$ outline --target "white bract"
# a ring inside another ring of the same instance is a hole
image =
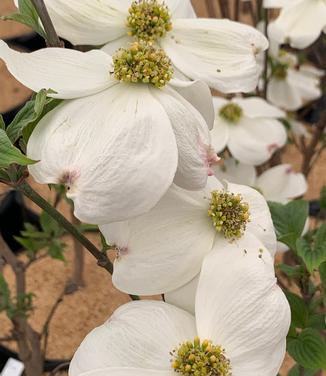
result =
[[[285,203],[292,199],[302,196],[307,192],[307,183],[306,179],[302,173],[296,173],[290,164],[282,164],[268,169],[258,176],[255,167],[241,163],[231,158],[224,160],[223,165],[214,167],[214,171],[217,178],[222,180],[226,180],[233,183],[238,184],[248,185],[258,190],[264,196],[267,201],[271,201]]]
[[[269,104],[262,99],[257,97],[243,98],[235,98],[230,101],[215,96],[213,99],[216,115],[213,130],[211,130],[212,144],[215,150],[220,153],[226,146],[233,156],[238,160],[244,163],[254,165],[258,165],[267,161],[276,150],[284,146],[287,140],[287,135],[284,126],[276,119],[285,117],[285,113],[281,110]]]
[[[248,247],[247,253],[240,253],[230,244],[220,251],[210,253],[204,260],[197,291],[195,315],[167,303],[155,301],[131,302],[120,307],[107,322],[92,331],[83,341],[72,359],[68,376],[161,376],[194,375],[249,376],[257,375],[276,376],[278,372],[285,355],[286,337],[290,322],[290,310],[286,298],[276,283],[273,266],[273,259],[267,251],[259,258],[258,253],[259,243],[252,242]],[[194,359],[198,356],[205,362],[205,366]],[[194,373],[196,369],[202,373]]]
[[[268,41],[260,32],[249,26],[227,20],[205,19],[194,18],[194,12],[188,0],[168,0],[163,3],[161,0],[145,0],[141,1],[123,0],[82,0],[45,0],[46,4],[57,31],[61,36],[75,44],[100,45],[106,44],[105,49],[111,54],[117,49],[135,38],[151,40],[164,49],[181,75],[186,78],[203,80],[214,88],[224,92],[250,92],[256,87],[259,75],[259,68],[256,61],[256,55],[268,47]]]
[[[302,49],[307,47],[314,43],[319,37],[322,32],[326,30],[326,0],[287,0],[278,18],[269,25],[268,33],[270,37],[281,44],[285,43],[289,43],[292,47]]]
[[[44,184],[65,184],[68,188],[68,195],[74,202],[76,216],[83,221],[96,224],[122,220],[141,214],[152,208],[164,194],[173,181],[187,189],[200,189],[206,186],[207,175],[211,174],[210,165],[218,159],[210,147],[210,138],[207,124],[213,125],[214,114],[210,91],[207,85],[202,82],[183,82],[172,79],[168,84],[171,74],[169,60],[161,50],[153,50],[150,46],[136,42],[126,51],[120,51],[113,58],[105,52],[96,50],[85,53],[73,50],[49,48],[30,53],[20,53],[9,48],[4,42],[0,40],[0,56],[5,62],[10,72],[23,84],[35,91],[45,88],[55,90],[53,97],[68,99],[44,117],[37,126],[27,145],[27,156],[40,161],[28,169],[37,182]],[[145,62],[146,76],[139,79],[139,61]],[[125,61],[130,58],[132,63],[135,55],[135,64],[131,70],[126,72]]]
[[[294,119],[288,118],[287,120],[290,127],[290,131],[291,131],[293,136],[296,137],[300,137],[311,138],[311,135],[306,128],[304,124]]]
[[[143,215],[128,221],[99,226],[109,245],[115,246],[117,253],[117,257],[114,264],[113,283],[119,289],[130,294],[147,295],[165,293],[176,289],[192,280],[199,273],[204,257],[213,249],[218,252],[230,244],[242,255],[246,247],[243,242],[248,243],[247,237],[258,239],[273,255],[276,250],[276,239],[270,214],[266,201],[260,193],[254,189],[242,185],[228,184],[226,188],[214,177],[210,177],[204,190],[193,192],[184,190],[174,185],[168,191],[153,209]]]
[[[297,57],[293,54],[277,48],[271,57],[271,73],[267,91],[267,99],[272,103],[286,110],[291,111],[297,110],[310,101],[317,99],[321,96],[320,79],[323,76],[324,72],[309,65],[298,65]]]

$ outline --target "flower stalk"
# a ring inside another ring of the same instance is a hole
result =
[[[42,22],[47,38],[46,40],[48,47],[63,47],[63,43],[59,38],[54,27],[46,7],[43,0],[31,0]]]
[[[41,196],[25,181],[18,184],[16,188],[53,218],[55,220],[67,231],[83,245],[97,260],[97,264],[106,270],[112,275],[113,271],[113,265],[109,259],[106,253],[102,252],[91,242],[72,224],[59,212]],[[129,295],[132,300],[139,300],[139,297],[134,295]]]

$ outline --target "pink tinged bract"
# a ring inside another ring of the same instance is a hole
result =
[[[164,293],[174,290],[186,284],[199,273],[203,259],[211,251],[214,246],[221,249],[225,246],[225,240],[222,234],[217,233],[208,214],[208,209],[212,191],[225,189],[221,183],[214,177],[210,177],[204,190],[193,192],[184,190],[174,185],[167,192],[153,209],[143,215],[128,221],[103,225],[99,227],[106,238],[108,244],[116,246],[118,250],[122,248],[126,251],[115,261],[113,277],[113,282],[117,288],[128,293],[143,295],[150,295]],[[258,238],[273,255],[276,251],[276,238],[268,206],[261,194],[252,188],[233,184],[227,184],[227,191],[242,195],[243,201],[249,204],[250,220],[243,236],[249,233]]]
[[[102,51],[83,52],[53,48],[45,49],[29,54],[20,53],[10,49],[4,42],[0,40],[0,56],[5,62],[9,70],[22,82],[33,90],[54,89],[55,93],[49,95],[65,99],[74,99],[63,103],[48,114],[37,126],[28,143],[27,153],[41,162],[30,168],[31,173],[37,181],[44,184],[63,183],[69,188],[68,196],[74,201],[76,216],[86,222],[99,224],[123,220],[139,215],[151,209],[160,199],[174,180],[179,184],[190,189],[200,189],[205,186],[210,170],[208,155],[211,150],[208,125],[212,125],[213,109],[210,92],[207,85],[198,81],[183,83],[174,79],[172,85],[159,89],[143,84],[123,84],[114,79],[111,56]],[[207,149],[207,153],[203,153],[203,144]],[[199,94],[199,100],[194,94],[194,90]]]

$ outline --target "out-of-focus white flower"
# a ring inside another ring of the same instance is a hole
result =
[[[152,40],[165,50],[175,66],[183,75],[192,79],[201,79],[216,89],[225,92],[250,92],[256,87],[259,76],[259,68],[256,61],[256,54],[268,48],[268,42],[264,35],[250,26],[226,20],[187,18],[193,17],[194,13],[189,0],[144,0],[140,1],[124,0],[82,0],[45,0],[46,4],[57,31],[63,37],[75,44],[101,45],[107,43],[105,48],[111,55],[116,49],[137,38]]]
[[[281,44],[285,43],[289,43],[292,47],[302,49],[307,47],[316,41],[323,30],[325,33],[326,23],[326,0],[287,0],[278,18],[269,25],[268,33],[270,37]]]
[[[297,2],[301,0],[264,0],[263,5],[266,8],[282,8],[289,5],[294,5],[292,4],[299,3]]]
[[[297,110],[308,102],[317,99],[321,96],[320,79],[323,76],[324,72],[311,66],[305,65],[298,66],[297,56],[286,51],[277,49],[270,57],[271,69],[271,76],[268,84],[267,99],[272,103],[286,110],[291,111]]]
[[[69,376],[161,376],[196,375],[190,371],[202,371],[201,375],[216,374],[223,376],[242,376],[253,375],[276,376],[285,356],[286,338],[290,323],[290,309],[284,294],[277,285],[274,273],[272,257],[266,252],[259,259],[256,248],[261,245],[254,243],[248,244],[247,253],[238,253],[230,243],[220,252],[213,252],[206,257],[202,269],[196,296],[196,314],[194,315],[167,303],[155,301],[132,302],[119,307],[108,321],[87,335],[73,357],[69,371]]]
[[[306,179],[302,173],[296,173],[290,164],[282,164],[271,168],[265,171],[259,176],[257,176],[256,169],[252,166],[241,163],[231,158],[227,158],[224,162],[222,166],[215,166],[214,171],[217,178],[221,180],[226,180],[233,183],[238,184],[248,185],[258,190],[264,196],[267,201],[273,201],[283,203],[285,203],[292,199],[299,197],[305,194],[307,190],[307,183]]]
[[[34,131],[27,145],[27,156],[40,161],[29,169],[36,181],[43,184],[62,183],[69,187],[68,195],[74,202],[76,216],[83,221],[96,224],[122,220],[141,214],[152,208],[164,194],[173,181],[187,189],[200,189],[206,186],[207,175],[211,173],[210,166],[217,158],[210,147],[210,138],[207,123],[213,126],[214,114],[210,91],[207,85],[199,81],[192,83],[170,79],[172,75],[170,61],[163,52],[145,44],[136,42],[126,50],[120,50],[113,58],[105,52],[96,50],[84,53],[78,51],[55,48],[44,49],[31,53],[20,53],[9,48],[6,43],[0,40],[0,56],[5,62],[10,72],[23,84],[35,91],[45,88],[55,90],[54,97],[73,100],[66,101],[44,117]]]
[[[252,237],[257,239],[273,254],[276,250],[276,239],[270,214],[266,201],[258,191],[249,187],[229,183],[226,188],[214,177],[210,177],[204,190],[193,192],[187,191],[173,185],[166,194],[152,210],[138,217],[128,221],[99,226],[108,243],[116,247],[117,255],[114,266],[113,282],[117,288],[125,292],[142,295],[149,295],[163,293],[173,290],[187,283],[199,273],[203,259],[213,248],[217,253],[231,242],[241,255]]]
[[[214,127],[211,131],[212,141],[212,145],[217,152],[222,151],[226,146],[236,159],[244,163],[254,165],[258,165],[267,161],[277,149],[283,147],[287,140],[287,135],[284,126],[278,119],[286,116],[283,111],[269,104],[262,99],[257,97],[243,98],[235,98],[230,101],[215,96],[213,99],[216,113]]]
[[[303,123],[296,121],[298,120],[290,119],[288,118],[287,120],[291,130],[292,134],[296,137],[300,137],[311,138],[311,135],[306,128]]]

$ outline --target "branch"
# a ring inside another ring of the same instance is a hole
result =
[[[49,327],[52,320],[59,306],[63,300],[63,299],[66,294],[66,290],[65,287],[59,296],[56,300],[51,309],[43,327],[42,331],[41,336],[44,336],[44,341],[43,354],[44,358],[46,358],[46,354],[48,342],[49,334]]]
[[[70,287],[71,287],[73,291],[75,291],[79,288],[85,286],[84,277],[84,268],[85,264],[84,255],[84,250],[80,242],[78,242],[74,237],[73,245],[74,255],[73,272],[72,279],[70,282]],[[71,207],[71,213],[72,223],[76,226],[80,226],[81,222],[74,216],[73,210]]]
[[[313,135],[312,139],[309,145],[306,146],[304,152],[305,152],[303,156],[304,157],[301,170],[303,174],[307,177],[309,174],[313,165],[312,161],[315,155],[317,147],[326,127],[326,111],[324,111],[319,121],[316,125],[315,131]]]
[[[106,270],[112,275],[113,271],[113,265],[105,252],[102,252],[72,224],[59,212],[51,205],[30,186],[26,181],[22,181],[15,187],[20,191],[27,197],[42,209],[48,214],[55,220],[67,231],[81,243],[97,260],[97,264]],[[129,295],[132,300],[139,300],[139,297],[135,295]]]
[[[55,376],[60,372],[68,369],[70,364],[70,362],[67,362],[63,363],[56,367],[49,375],[50,376]]]
[[[30,266],[36,262],[37,262],[49,256],[47,255],[49,254],[45,253],[37,257],[33,258],[30,259],[25,265],[25,270],[27,270]]]
[[[219,5],[222,18],[229,18],[229,7],[227,1],[223,0],[219,0]]]
[[[53,24],[46,7],[43,0],[31,0],[39,16],[47,36],[47,45],[50,47],[63,47],[63,43],[60,40],[56,32]]]
[[[9,336],[5,337],[0,337],[0,343],[6,342],[10,342],[15,340],[16,339],[12,336]]]
[[[25,181],[18,185],[17,184],[17,189],[23,193],[27,197],[35,203],[55,220],[66,230],[78,240],[98,261],[98,265],[102,267],[112,274],[113,270],[113,265],[106,254],[102,252],[72,224],[59,212],[51,205],[41,196]]]
[[[23,263],[17,259],[14,253],[10,250],[8,246],[3,239],[1,235],[0,236],[0,255],[10,266],[14,272],[15,273],[16,283],[16,292],[17,296],[22,295],[25,293],[25,278],[24,273],[25,267],[24,263]]]
[[[14,327],[13,332],[18,346],[20,359],[24,362],[26,375],[29,376],[33,375],[40,376],[43,368],[43,360],[40,351],[39,335],[29,324],[25,318],[18,315],[11,318],[11,321]],[[15,273],[16,285],[16,297],[23,296],[26,292],[25,269],[25,264],[18,260],[13,252],[9,248],[1,236],[0,237],[0,254],[10,266]]]
[[[236,0],[235,2],[234,15],[234,19],[235,21],[239,21],[241,12],[241,0]]]
[[[249,2],[245,2],[244,4],[251,17],[252,23],[254,27],[257,25],[257,20],[256,13],[254,7],[252,3],[252,1],[247,1]]]

